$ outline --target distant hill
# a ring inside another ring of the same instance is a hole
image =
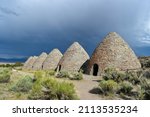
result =
[[[24,62],[28,59],[26,58],[0,58],[0,62],[2,62],[13,63],[18,62]]]

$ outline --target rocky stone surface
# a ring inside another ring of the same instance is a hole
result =
[[[27,70],[32,70],[33,69],[33,65],[36,60],[38,57],[37,56],[33,56],[31,60],[29,62],[27,68]]]
[[[115,32],[112,32],[108,34],[104,39],[97,47],[93,53],[89,62],[88,67],[88,73],[92,75],[93,75],[95,68],[93,68],[94,64],[96,65],[94,66],[98,66],[98,71],[97,75],[99,75],[107,68],[116,68],[120,70],[135,69],[141,68],[141,65],[135,54],[131,48],[129,46],[122,38],[122,37]]]
[[[50,69],[55,70],[56,69],[59,62],[63,55],[62,54],[58,49],[53,49],[49,54],[43,64],[43,70],[52,70]]]
[[[47,57],[47,55],[44,51],[36,60],[33,65],[33,70],[42,70],[43,67],[43,63]]]
[[[33,56],[30,56],[25,62],[23,68],[23,69],[27,69],[29,62],[32,60]]]
[[[89,59],[89,55],[87,53],[83,48],[78,42],[74,42],[66,51],[60,61],[57,68],[58,72],[59,70],[62,71],[68,71],[75,72],[79,71],[83,64]]]
[[[31,56],[31,58],[30,56],[24,64],[23,69],[26,70],[32,70],[33,65],[36,60],[38,57],[36,56]]]

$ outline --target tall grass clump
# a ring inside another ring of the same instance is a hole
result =
[[[11,69],[9,68],[0,68],[0,83],[8,83],[10,81],[11,73]]]

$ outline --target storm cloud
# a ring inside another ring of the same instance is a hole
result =
[[[146,50],[150,48],[150,0],[144,0],[143,1],[137,0],[99,0],[29,0],[31,1],[23,0],[14,0],[10,2],[7,0],[1,0],[0,3],[0,57],[11,57],[20,56],[20,57],[40,54],[42,51],[46,51],[48,53],[54,48],[59,48],[63,53],[69,45],[75,41],[77,41],[91,54],[98,43],[105,37],[108,32],[114,31],[119,33],[129,44],[135,51],[137,55],[150,55],[150,52]]]

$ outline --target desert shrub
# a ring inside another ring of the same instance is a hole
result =
[[[125,81],[125,80],[130,82],[135,85],[140,83],[140,78],[142,74],[142,72],[140,71],[137,72],[133,71],[122,72],[112,69],[109,68],[105,70],[105,74],[103,75],[103,79],[106,80],[113,80],[118,83]]]
[[[99,85],[99,87],[102,93],[106,95],[108,95],[110,93],[114,94],[117,90],[118,88],[118,86],[116,82],[112,80],[106,80],[108,81],[102,80]]]
[[[34,80],[41,79],[39,78],[47,77],[47,78],[55,75],[55,71],[54,70],[44,71],[40,70],[35,72],[34,73]]]
[[[136,97],[136,99],[141,100],[145,98],[145,93],[144,95],[145,91],[143,89],[139,89],[141,90],[138,90],[138,97]]]
[[[140,63],[141,61],[142,68],[150,68],[150,57],[139,57]]]
[[[20,67],[24,65],[20,62],[16,62],[16,63],[11,66],[14,67]]]
[[[150,79],[150,70],[146,70],[143,74],[143,78],[144,77],[148,79]]]
[[[120,82],[124,80],[125,80],[126,77],[125,74],[118,71],[112,68],[107,68],[105,71],[104,76],[103,74],[103,79],[106,80],[114,80],[116,82]]]
[[[119,88],[119,93],[128,94],[126,95],[131,94],[132,88],[133,90],[133,86],[130,82],[126,81],[123,81],[123,82],[118,85],[120,85]]]
[[[72,72],[60,71],[62,72],[58,72],[56,76],[58,78],[67,78],[71,80],[82,80],[83,79],[83,75],[82,72],[70,73]]]
[[[1,68],[5,67],[5,64],[0,64],[0,67],[3,67]]]
[[[147,99],[150,100],[150,84],[146,78],[142,78],[141,81],[141,86],[143,91],[144,89],[144,95],[143,99]]]
[[[64,71],[61,71],[57,73],[56,77],[59,78],[69,78],[70,76],[68,72]]]
[[[81,69],[80,68],[79,73],[84,73],[84,71],[85,70]]]
[[[83,75],[80,71],[79,73],[72,73],[69,77],[70,80],[82,80],[83,79]]]
[[[1,64],[0,67],[5,67],[9,68],[20,67],[24,65],[20,62],[17,62],[13,64],[7,64],[9,63],[5,64]]]
[[[141,64],[143,68],[150,68],[150,60],[146,60],[148,61],[145,61]]]
[[[150,100],[150,88],[146,89],[145,88],[144,95],[144,99],[146,100]]]
[[[108,73],[112,73],[118,71],[114,68],[107,68],[103,71],[107,74]]]
[[[32,88],[33,83],[33,79],[29,76],[24,76],[23,78],[19,79],[17,83],[12,86],[11,90],[15,92],[29,92]]]
[[[31,93],[29,96],[29,99],[37,99],[52,100],[70,100],[77,99],[76,93],[75,92],[74,85],[71,83],[62,82],[58,82],[57,80],[52,77],[50,78],[43,78],[39,80],[39,79],[37,80],[33,86]]]
[[[34,73],[34,80],[35,80],[45,77],[45,72],[43,71],[37,71],[35,72]]]
[[[138,72],[130,71],[131,72],[126,72],[126,79],[130,82],[135,85],[140,83],[140,74],[142,73]]]
[[[32,87],[31,93],[29,94],[28,98],[31,99],[37,100],[38,99],[44,99],[44,93],[42,91],[42,87],[41,83],[43,79],[41,78],[39,79],[37,79],[34,83]]]
[[[77,97],[74,87],[75,86],[71,83],[62,82],[59,86],[57,94],[58,95],[58,99],[67,100],[77,99]]]
[[[7,68],[1,68],[0,71],[0,83],[6,83],[10,81],[11,73],[11,69]]]
[[[46,74],[49,76],[54,76],[56,72],[55,70],[49,70],[45,72],[47,73]]]
[[[5,67],[9,67],[8,68],[13,66],[11,65],[13,64],[6,64]]]

